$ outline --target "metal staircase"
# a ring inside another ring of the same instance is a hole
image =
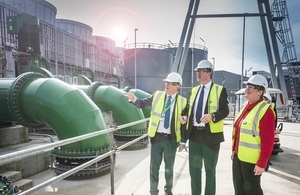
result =
[[[287,6],[286,5],[286,0],[274,0],[274,1],[271,6],[272,18],[276,37],[282,45],[282,50],[283,50],[282,54],[281,61],[283,68],[285,68],[287,72],[290,84],[291,90],[291,94],[289,97],[293,102],[294,105],[298,105],[296,93],[295,86],[297,82],[297,76],[299,73],[300,68],[300,64],[297,60],[296,51],[294,43],[290,24]]]

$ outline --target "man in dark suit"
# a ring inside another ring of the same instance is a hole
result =
[[[181,124],[179,120],[183,111],[187,104],[187,99],[181,96],[177,93],[182,83],[182,78],[178,73],[172,72],[164,79],[165,83],[165,91],[156,91],[154,94],[147,98],[142,99],[138,99],[134,94],[130,93],[125,94],[134,105],[140,108],[143,108],[148,106],[152,106],[148,132],[151,144],[150,167],[150,195],[158,195],[159,170],[163,158],[164,159],[165,167],[165,177],[166,183],[164,189],[166,195],[173,195],[172,191],[173,183],[173,170],[177,147],[179,142],[181,141]]]
[[[204,165],[206,176],[205,191],[204,195],[214,195],[216,192],[216,180],[215,176],[218,157],[220,147],[220,143],[224,141],[223,128],[223,119],[227,117],[229,113],[227,93],[225,88],[212,82],[213,67],[211,62],[207,60],[203,60],[198,63],[196,70],[197,74],[197,79],[200,85],[193,88],[190,95],[188,113],[187,117],[181,117],[181,122],[186,124],[186,129],[185,133],[182,133],[182,142],[184,143],[189,139],[189,168],[191,180],[191,189],[192,195],[200,195],[202,188],[202,165]]]

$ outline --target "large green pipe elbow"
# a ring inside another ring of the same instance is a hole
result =
[[[113,86],[104,86],[99,83],[95,82],[87,88],[85,90],[88,95],[96,104],[100,109],[107,112],[111,110],[115,121],[118,125],[121,125],[143,119],[145,118],[141,110],[136,107],[128,102],[128,98],[123,95],[124,94],[123,90],[117,88]],[[121,130],[114,133],[119,134],[144,134],[146,131],[146,122],[144,122]]]
[[[150,94],[139,89],[131,89],[131,88],[127,86],[127,87],[124,88],[124,91],[127,92],[133,93],[137,98],[141,98],[141,99],[149,97],[152,94]],[[142,110],[145,117],[145,118],[149,118],[151,114],[151,107],[145,107],[147,108],[143,108]]]
[[[33,72],[23,74],[13,81],[11,80],[0,80],[1,84],[0,92],[1,106],[1,120],[9,121],[14,120],[23,126],[32,127],[37,127],[46,124],[53,128],[60,140],[92,132],[98,131],[102,129],[106,129],[106,124],[100,110],[84,92],[65,83],[55,78],[43,78],[44,76],[38,73],[31,73]],[[107,152],[107,148],[109,145],[109,138],[108,134],[103,135],[63,146],[57,152],[61,154],[75,156],[85,155],[86,156]],[[3,117],[3,112],[7,112],[4,119]]]

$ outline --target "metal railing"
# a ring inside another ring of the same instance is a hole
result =
[[[169,44],[150,43],[148,42],[137,42],[136,44],[134,43],[130,43],[125,45],[126,50],[127,49],[131,49],[135,48],[135,45],[137,48],[141,48],[158,49],[162,50],[164,49],[173,48],[177,48],[179,47],[179,43]],[[190,43],[189,46],[189,48],[202,49],[200,50],[208,51],[208,48],[205,46],[198,44]]]
[[[62,180],[87,167],[98,162],[99,161],[109,156],[110,156],[111,160],[110,179],[111,177],[111,194],[114,195],[114,165],[112,160],[113,156],[116,152],[121,150],[148,136],[149,135],[145,134],[131,141],[116,148],[113,147],[113,132],[128,127],[141,123],[149,121],[149,118],[144,119],[129,123],[90,133],[70,138],[40,146],[35,147],[19,151],[6,154],[0,156],[0,166],[27,157],[47,152],[57,147],[72,143],[90,138],[101,135],[105,134],[110,133],[110,151],[91,160],[83,164],[63,173],[48,180],[25,191],[18,194],[19,195],[29,195],[43,188]]]

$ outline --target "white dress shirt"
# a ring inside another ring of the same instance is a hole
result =
[[[169,110],[170,108],[170,121],[169,119],[170,124],[168,128],[166,129],[164,128],[164,124],[160,119],[159,125],[157,131],[157,132],[162,133],[171,134],[171,128],[170,130],[172,120],[171,122],[171,119],[173,114],[175,102],[175,98],[177,94],[173,94],[171,97],[171,104]],[[170,95],[167,95],[167,99],[168,97]],[[162,114],[164,114],[163,112]]]
[[[205,85],[204,90],[203,104],[202,109],[202,117],[205,113],[204,112],[208,97],[209,91],[211,87],[212,83],[212,81],[211,81]],[[193,116],[194,116],[193,119],[193,126],[205,126],[205,124],[203,123],[197,123],[196,120],[196,111],[198,104],[200,93],[200,91],[199,92],[195,100],[193,112],[194,113]],[[201,90],[202,84],[199,89],[199,90]]]

